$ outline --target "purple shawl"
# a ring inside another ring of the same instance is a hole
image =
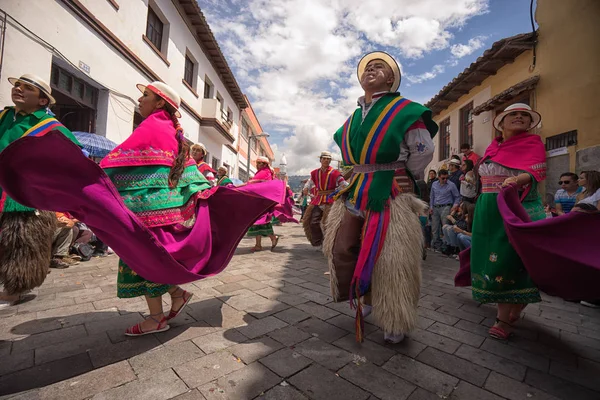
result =
[[[580,212],[574,211],[559,217],[532,222],[520,201],[516,186],[509,186],[502,191],[498,197],[499,210],[504,220],[505,227],[509,240],[522,260],[530,276],[539,289],[549,294],[571,300],[600,300],[600,248],[596,246],[597,236],[600,231],[600,212]],[[460,253],[461,267],[455,278],[455,286],[470,286],[470,255],[468,249]]]
[[[253,222],[274,205],[283,201],[285,187],[282,181],[273,181],[236,188],[216,187],[202,193],[198,201],[195,226],[188,228],[179,224],[149,229],[124,205],[118,192],[102,169],[83,155],[78,147],[60,133],[53,132],[43,137],[27,137],[16,141],[0,153],[0,185],[9,195],[20,203],[37,209],[67,212],[87,224],[101,240],[113,249],[136,273],[153,282],[167,284],[183,284],[219,273],[224,269],[232,257],[239,242]]]

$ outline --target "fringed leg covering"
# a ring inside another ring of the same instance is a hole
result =
[[[37,212],[13,212],[3,213],[0,222],[0,280],[9,294],[18,294],[42,285],[47,275],[51,259],[52,242],[57,220],[54,212],[44,211]]]
[[[325,223],[323,247],[323,252],[328,261],[330,276],[330,284],[332,296],[335,302],[340,301],[340,293],[338,285],[338,281],[335,267],[333,261],[333,251],[335,240],[345,212],[346,208],[343,200],[340,199],[334,202],[334,203],[328,211]],[[343,298],[347,298],[347,294],[344,294]],[[350,288],[344,289],[348,292]]]
[[[311,204],[312,205],[309,205],[305,211],[304,216],[302,221],[302,225],[306,236],[310,244],[312,242],[311,221],[313,211],[315,206]]]
[[[391,212],[390,222],[383,248],[374,269],[371,284],[371,289],[373,304],[373,315],[378,324],[385,332],[395,334],[406,333],[414,329],[417,323],[417,308],[419,299],[421,282],[421,269],[423,242],[423,236],[418,214],[426,209],[426,204],[412,195],[403,193],[390,202]]]

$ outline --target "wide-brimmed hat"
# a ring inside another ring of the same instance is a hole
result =
[[[384,62],[389,65],[393,72],[394,76],[394,82],[391,88],[390,87],[390,92],[396,92],[400,85],[401,79],[401,75],[400,68],[398,64],[394,58],[389,54],[385,52],[379,51],[375,51],[367,54],[359,61],[357,69],[357,74],[359,82],[360,82],[361,77],[370,61],[378,59]]]
[[[174,89],[162,82],[156,81],[147,85],[137,84],[136,87],[143,93],[147,89],[159,96],[163,99],[171,106],[175,109],[175,116],[179,118],[182,116],[178,110],[180,106],[181,100],[179,96]]]
[[[461,161],[459,159],[453,158],[449,161],[449,165],[450,164],[458,166],[461,166]]]
[[[35,87],[45,94],[49,99],[50,104],[54,104],[57,102],[51,94],[51,88],[49,84],[43,79],[36,75],[32,74],[22,74],[20,78],[9,77],[8,80],[13,86],[18,82],[21,82],[29,84]]]
[[[503,128],[500,124],[506,115],[516,111],[525,112],[529,114],[532,120],[531,124],[528,130],[535,128],[541,121],[541,115],[537,112],[532,110],[530,106],[526,104],[522,103],[516,103],[509,106],[501,113],[497,115],[494,119],[493,124],[496,129],[503,132]]]
[[[260,156],[256,158],[256,163],[265,163],[269,165],[270,165],[270,159],[264,156]]]
[[[332,159],[332,155],[331,152],[327,151],[322,151],[320,155],[319,159],[323,158],[327,158]]]

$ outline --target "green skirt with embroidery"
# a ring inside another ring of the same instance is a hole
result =
[[[198,192],[209,188],[210,185],[194,164],[185,168],[176,188],[169,188],[168,178],[171,167],[165,166],[157,166],[110,168],[104,170],[118,190],[125,205],[140,218],[140,220],[148,226],[166,221],[173,215],[178,216],[183,215],[169,211],[183,208],[193,200],[193,196]],[[172,285],[151,282],[138,275],[120,259],[117,280],[117,294],[119,298],[129,298],[141,296],[156,297],[164,295]],[[159,219],[160,211],[165,212]],[[192,206],[191,210],[192,214],[194,210]]]
[[[253,225],[248,231],[247,236],[251,237],[262,236],[266,237],[274,235],[273,224],[271,223],[266,223],[268,224],[257,225]]]
[[[539,291],[528,274],[520,258],[510,243],[505,230],[504,223],[497,204],[498,193],[482,193],[478,199],[473,222],[471,257],[471,273],[473,298],[481,303],[496,303],[527,304],[541,301]],[[531,193],[523,204],[532,220],[543,219],[545,215],[541,201],[537,193]]]
[[[119,260],[119,268],[117,278],[117,296],[120,298],[130,298],[142,296],[155,297],[160,297],[166,293],[172,285],[154,283],[143,278],[132,270],[121,260]]]

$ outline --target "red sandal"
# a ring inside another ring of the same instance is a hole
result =
[[[491,337],[495,339],[502,340],[507,340],[511,337],[515,335],[513,334],[515,333],[506,331],[505,329],[499,326],[493,326],[488,332],[490,336]],[[502,321],[497,318],[496,319],[496,323],[501,322],[509,326],[511,326],[512,325],[504,321]]]
[[[190,293],[181,288],[178,288],[174,293],[178,290],[182,290],[182,292],[181,296],[175,296],[171,295],[172,298],[183,298],[184,300],[184,304],[176,311],[175,312],[172,308],[170,311],[167,317],[166,318],[167,321],[176,318],[188,304],[193,296],[193,293]]]
[[[161,324],[166,323],[167,319],[163,316],[163,317],[160,321],[156,319],[153,315],[149,315],[147,319],[149,318],[157,322],[157,328],[153,330],[147,331],[143,331],[141,327],[141,322],[127,329],[125,333],[126,336],[134,337],[139,336],[145,336],[143,335],[158,333],[166,331],[170,329],[170,327],[167,323],[163,328],[160,328]],[[162,315],[160,314],[153,314],[156,315]]]

